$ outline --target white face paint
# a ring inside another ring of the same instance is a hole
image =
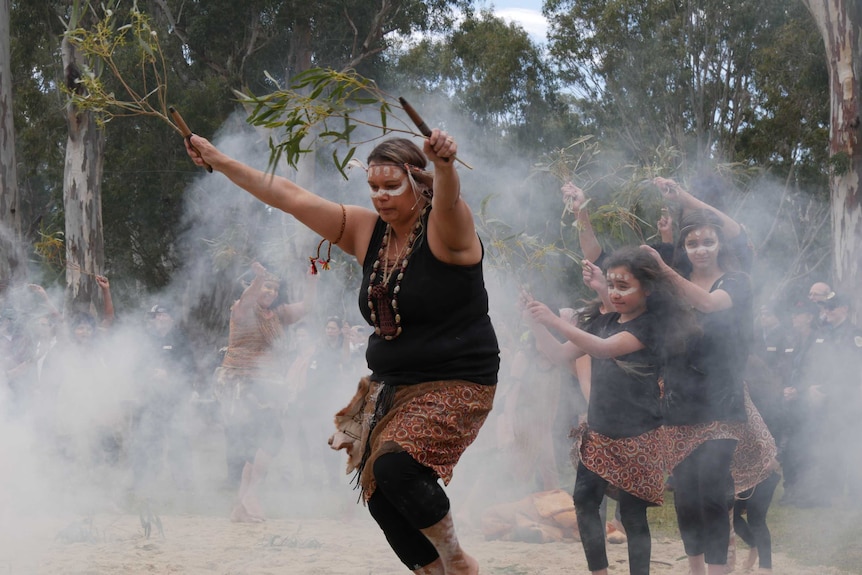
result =
[[[716,252],[719,247],[718,237],[714,229],[708,227],[698,229],[691,232],[685,241],[684,246],[686,252],[690,257],[695,255],[702,256]]]
[[[377,199],[384,195],[394,197],[402,195],[408,188],[410,184],[409,178],[405,176],[400,178],[397,185],[393,179],[405,173],[403,169],[399,166],[385,164],[383,165],[373,165],[368,167],[368,181],[370,188],[370,195],[372,199]],[[383,179],[383,186],[378,186],[373,180],[379,181]]]
[[[385,195],[392,197],[396,197],[402,195],[407,190],[409,182],[406,177],[402,179],[400,186],[393,188],[380,188],[376,189],[372,188],[370,191],[370,196],[373,200]]]
[[[628,288],[624,290],[618,289],[609,285],[608,292],[610,296],[624,297],[632,294],[636,292],[639,288],[638,286]],[[628,275],[627,273],[622,275]]]
[[[685,248],[687,255],[701,254],[705,254],[715,252],[719,247],[717,243],[710,245],[697,244],[699,245],[690,246],[686,244]]]
[[[632,276],[628,273],[622,273],[608,272],[608,279],[612,281],[614,280],[625,281],[629,281]]]
[[[639,289],[639,285],[628,287],[625,286],[632,281],[633,277],[631,273],[627,272],[611,271],[609,270],[607,274],[608,284],[608,292],[611,297],[624,297],[635,293]],[[622,287],[617,286],[615,282],[620,282],[624,283]]]

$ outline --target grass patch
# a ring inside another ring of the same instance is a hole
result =
[[[832,567],[853,573],[862,573],[862,546],[859,541],[862,534],[862,509],[859,502],[842,502],[827,508],[813,508],[801,509],[777,504],[783,492],[780,486],[776,491],[766,520],[771,531],[773,551],[783,553],[804,565]],[[680,538],[673,503],[673,492],[666,492],[664,506],[652,507],[647,511],[653,538]],[[741,549],[747,548],[743,543]]]

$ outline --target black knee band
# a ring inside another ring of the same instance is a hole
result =
[[[400,513],[417,529],[424,529],[437,523],[448,514],[450,507],[449,499],[440,485],[436,473],[431,469],[417,462],[406,451],[382,454],[374,461],[373,470],[377,487]]]

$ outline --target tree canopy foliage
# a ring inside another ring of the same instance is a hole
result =
[[[557,197],[561,180],[571,177],[594,192],[596,224],[620,239],[654,235],[654,205],[638,181],[652,175],[674,176],[692,185],[720,173],[725,209],[744,220],[752,206],[776,205],[771,221],[751,232],[758,249],[769,252],[790,283],[811,275],[828,276],[828,230],[814,201],[826,198],[830,160],[827,145],[829,121],[828,76],[820,34],[802,3],[782,0],[683,1],[679,0],[546,0],[544,10],[551,26],[547,44],[540,44],[520,28],[465,0],[298,1],[272,0],[142,0],[117,3],[118,22],[135,8],[148,17],[165,60],[166,102],[179,108],[192,129],[207,136],[236,121],[236,91],[263,97],[311,68],[356,71],[395,95],[402,91],[423,107],[442,97],[458,114],[440,115],[456,126],[460,120],[475,128],[493,164],[506,164],[508,158],[523,158],[528,169],[510,186],[527,197]],[[189,187],[196,174],[171,126],[141,115],[107,122],[102,202],[107,270],[114,277],[120,303],[171,284],[192,254],[205,245],[236,255],[234,267],[256,255],[254,242],[246,238],[226,249],[249,220],[238,217],[221,228],[223,236],[188,239]],[[27,242],[34,247],[33,260],[60,278],[63,262],[52,260],[50,248],[63,239],[62,162],[66,129],[63,118],[62,69],[57,52],[72,0],[11,1],[11,55],[20,187]],[[543,274],[554,276],[571,260],[573,231],[558,207],[498,213],[496,192],[476,176],[473,193],[484,201],[481,213],[509,265],[532,266],[541,254]],[[254,205],[250,221],[281,225],[263,206]],[[129,75],[136,64],[130,55],[117,54]],[[767,194],[757,185],[766,174],[776,177]],[[576,159],[587,146],[591,148],[588,168]],[[121,93],[116,79],[105,77],[107,88]],[[333,150],[324,146],[320,156],[331,159]],[[337,197],[344,192],[336,186],[328,192]]]

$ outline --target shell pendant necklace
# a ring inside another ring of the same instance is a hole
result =
[[[376,334],[388,341],[397,337],[402,333],[401,316],[398,307],[398,298],[400,291],[400,285],[411,256],[415,242],[422,229],[424,216],[427,210],[427,205],[421,212],[407,240],[392,263],[389,259],[389,248],[393,232],[390,224],[388,224],[369,278],[367,297],[371,321],[374,326]],[[390,288],[393,275],[395,276],[394,285]],[[385,262],[381,271],[381,261]]]

